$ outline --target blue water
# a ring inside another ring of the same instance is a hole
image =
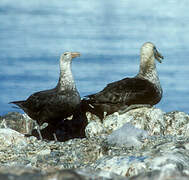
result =
[[[32,0],[28,1],[24,0],[1,0],[0,3],[0,103],[0,116],[11,111],[15,111],[8,102],[16,100],[22,100],[27,98],[31,94],[37,91],[52,88],[56,85],[59,74],[59,60],[60,54],[66,51],[76,51],[82,53],[81,57],[73,60],[73,72],[78,90],[82,96],[99,91],[108,83],[114,81],[130,76],[134,76],[138,72],[139,64],[139,54],[141,45],[147,41],[153,42],[161,53],[165,58],[162,64],[157,63],[157,67],[161,83],[164,91],[163,98],[157,106],[166,112],[175,110],[182,111],[189,113],[188,103],[189,101],[189,79],[188,81],[189,67],[189,4],[189,0],[152,0],[145,0],[141,1],[135,0],[123,0],[117,1],[111,0],[105,1],[97,0],[93,1],[89,0],[72,0],[66,1],[52,0]]]

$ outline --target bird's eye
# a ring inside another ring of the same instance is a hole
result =
[[[68,53],[64,53],[65,57],[67,54]]]
[[[153,49],[154,55],[157,51],[156,47],[155,46]]]

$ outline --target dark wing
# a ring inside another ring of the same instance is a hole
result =
[[[148,103],[148,101],[152,98],[154,93],[155,93],[154,85],[148,81],[144,79],[142,79],[135,77],[137,78],[126,78],[119,81],[114,82],[107,85],[103,90],[96,94],[94,94],[87,96],[90,100],[90,102],[95,103],[108,103],[113,104],[122,103],[130,105],[130,104],[143,103]]]
[[[38,112],[43,110],[44,109],[48,109],[48,111],[57,111],[65,109],[69,109],[71,107],[67,107],[73,104],[74,103],[72,103],[76,96],[76,95],[74,96],[73,92],[67,91],[57,92],[54,90],[48,90],[46,91],[41,91],[33,94],[27,99],[25,103],[25,107],[29,109],[34,112]],[[75,101],[77,101],[76,99]]]

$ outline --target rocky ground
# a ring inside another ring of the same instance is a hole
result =
[[[84,179],[84,180],[95,179],[111,179],[120,180],[124,179],[133,180],[162,180],[166,179],[177,180],[182,180],[189,179],[189,115],[182,112],[175,112],[165,113],[159,109],[153,108],[142,108],[133,110],[121,115],[115,113],[105,118],[102,123],[95,115],[87,114],[88,123],[85,129],[86,137],[79,137],[60,142],[45,140],[39,140],[33,136],[27,137],[23,134],[31,134],[35,126],[35,122],[26,115],[13,112],[1,117],[0,118],[0,179],[7,180],[24,180],[22,179],[41,180]],[[71,126],[66,127],[71,129]]]

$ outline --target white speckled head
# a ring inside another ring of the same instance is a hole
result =
[[[154,46],[153,43],[149,42],[147,42],[143,44],[141,48],[141,56],[150,57],[154,56],[153,55],[153,50]]]
[[[72,59],[76,57],[80,56],[80,53],[74,52],[66,52],[62,54],[60,60],[64,62],[71,62]]]
[[[61,72],[65,72],[70,70],[71,72],[71,63],[73,58],[80,56],[80,53],[76,52],[66,52],[62,54],[60,58],[60,70]]]
[[[154,44],[150,42],[146,42],[146,44],[145,42],[141,48],[141,58],[143,59],[150,60],[148,59],[154,60],[154,58],[157,59],[161,64],[161,59],[163,59],[163,57],[157,50]]]
[[[157,59],[160,63],[161,61],[160,57],[161,58],[163,59],[163,57],[157,50],[154,44],[150,42],[147,42],[143,44],[141,48],[141,55],[140,64],[140,68],[139,72],[137,76],[140,77],[144,78],[157,85],[160,90],[160,84],[157,72],[155,63],[155,59]]]
[[[71,69],[71,63],[73,58],[80,56],[80,53],[74,52],[66,52],[62,54],[60,58],[60,74],[59,81],[57,86],[59,90],[65,90],[65,88],[74,89],[75,89],[75,85],[74,80]]]

